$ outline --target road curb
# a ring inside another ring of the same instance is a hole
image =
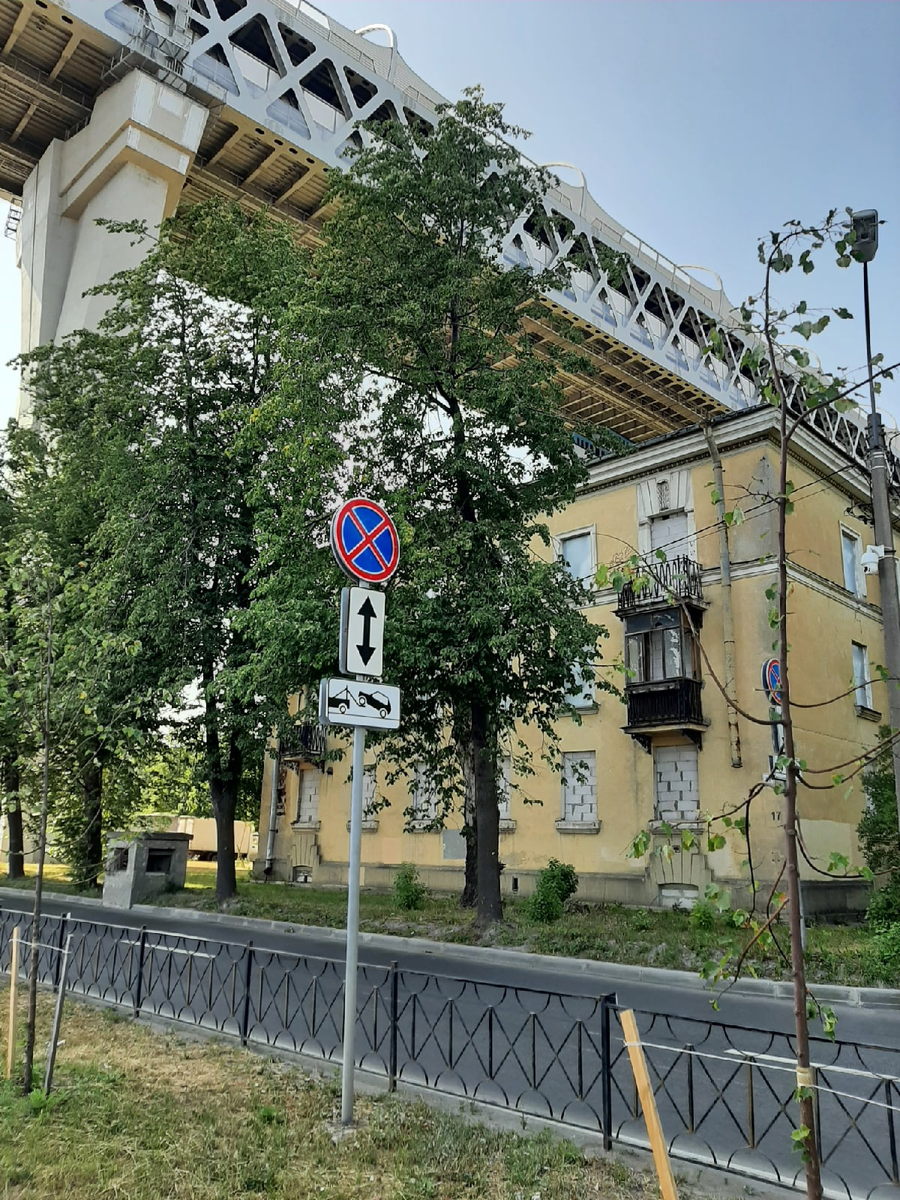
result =
[[[372,933],[360,933],[360,944],[392,954],[402,945],[422,955],[438,958],[460,958],[496,967],[519,966],[526,959],[551,974],[566,976],[597,977],[598,993],[609,990],[610,984],[646,984],[713,996],[716,990],[700,977],[690,972],[585,959],[541,955],[514,948],[481,947]],[[267,929],[283,935],[294,934],[334,942],[336,953],[345,943],[345,930],[238,916],[184,907],[170,908],[154,905],[139,905],[129,911],[134,915],[141,911],[154,912],[169,920],[209,921],[228,929]],[[900,990],[820,984],[813,986],[814,996],[822,1003],[864,1008],[900,1009]],[[793,998],[793,982],[746,978],[728,988],[729,995],[784,1000]],[[73,902],[72,896],[46,891],[45,897],[63,905]],[[76,904],[103,909],[102,900],[78,897]]]

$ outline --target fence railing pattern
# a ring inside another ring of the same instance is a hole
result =
[[[406,970],[394,963],[388,967],[362,966],[359,971],[356,1058],[359,1068],[385,1077],[391,1091],[400,1081],[600,1133],[607,1148],[617,1141],[646,1146],[648,1141],[613,995],[590,997]],[[130,1010],[208,1029],[250,1044],[336,1062],[341,1059],[344,962],[253,945],[47,914],[42,918],[38,975],[44,984],[56,984],[66,935],[73,934],[68,980],[69,991]],[[794,1043],[788,1034],[639,1011],[638,1023],[663,1126],[673,1157],[719,1166],[758,1179],[800,1187],[804,1167],[790,1140],[796,1116]],[[900,1182],[895,1122],[900,1108],[900,1049],[844,1042],[813,1041],[818,1140],[827,1195],[863,1200]],[[8,972],[11,932],[17,924],[27,936],[29,916],[2,908],[0,912],[0,971]]]

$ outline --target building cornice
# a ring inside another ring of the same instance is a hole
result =
[[[609,489],[665,471],[696,464],[710,458],[704,428],[696,427],[658,440],[620,458],[607,459],[589,466],[589,479],[579,493],[586,495]],[[811,428],[801,425],[795,432],[791,441],[790,456],[851,499],[867,505],[871,503],[869,472],[847,454]],[[780,442],[779,409],[766,405],[728,416],[712,424],[717,446],[723,458],[756,444],[777,450]],[[894,526],[900,530],[900,514],[894,513]]]

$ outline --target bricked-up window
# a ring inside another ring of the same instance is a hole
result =
[[[699,820],[698,765],[698,748],[692,745],[658,746],[654,751],[655,799],[656,819],[673,824]]]
[[[639,683],[681,678],[699,679],[700,675],[700,659],[699,652],[689,626],[680,610],[642,614],[626,619],[626,666],[629,672],[628,682]]]
[[[296,824],[315,824],[318,820],[318,803],[322,776],[320,771],[307,769],[300,771],[298,787],[298,797],[296,817]]]
[[[596,756],[595,751],[579,751],[562,754],[562,819],[567,823],[597,823]]]

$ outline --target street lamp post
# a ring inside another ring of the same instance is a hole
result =
[[[878,215],[876,210],[863,210],[852,214],[851,219],[856,238],[853,248],[853,257],[863,264],[864,307],[867,365],[869,379],[870,411],[868,419],[869,462],[872,496],[875,540],[883,550],[878,565],[883,622],[886,666],[888,674],[889,721],[894,734],[900,733],[900,597],[891,516],[889,489],[890,475],[882,420],[876,406],[876,392],[873,378],[868,271],[868,264],[874,258],[878,245]],[[900,821],[900,737],[892,742],[893,773]]]

